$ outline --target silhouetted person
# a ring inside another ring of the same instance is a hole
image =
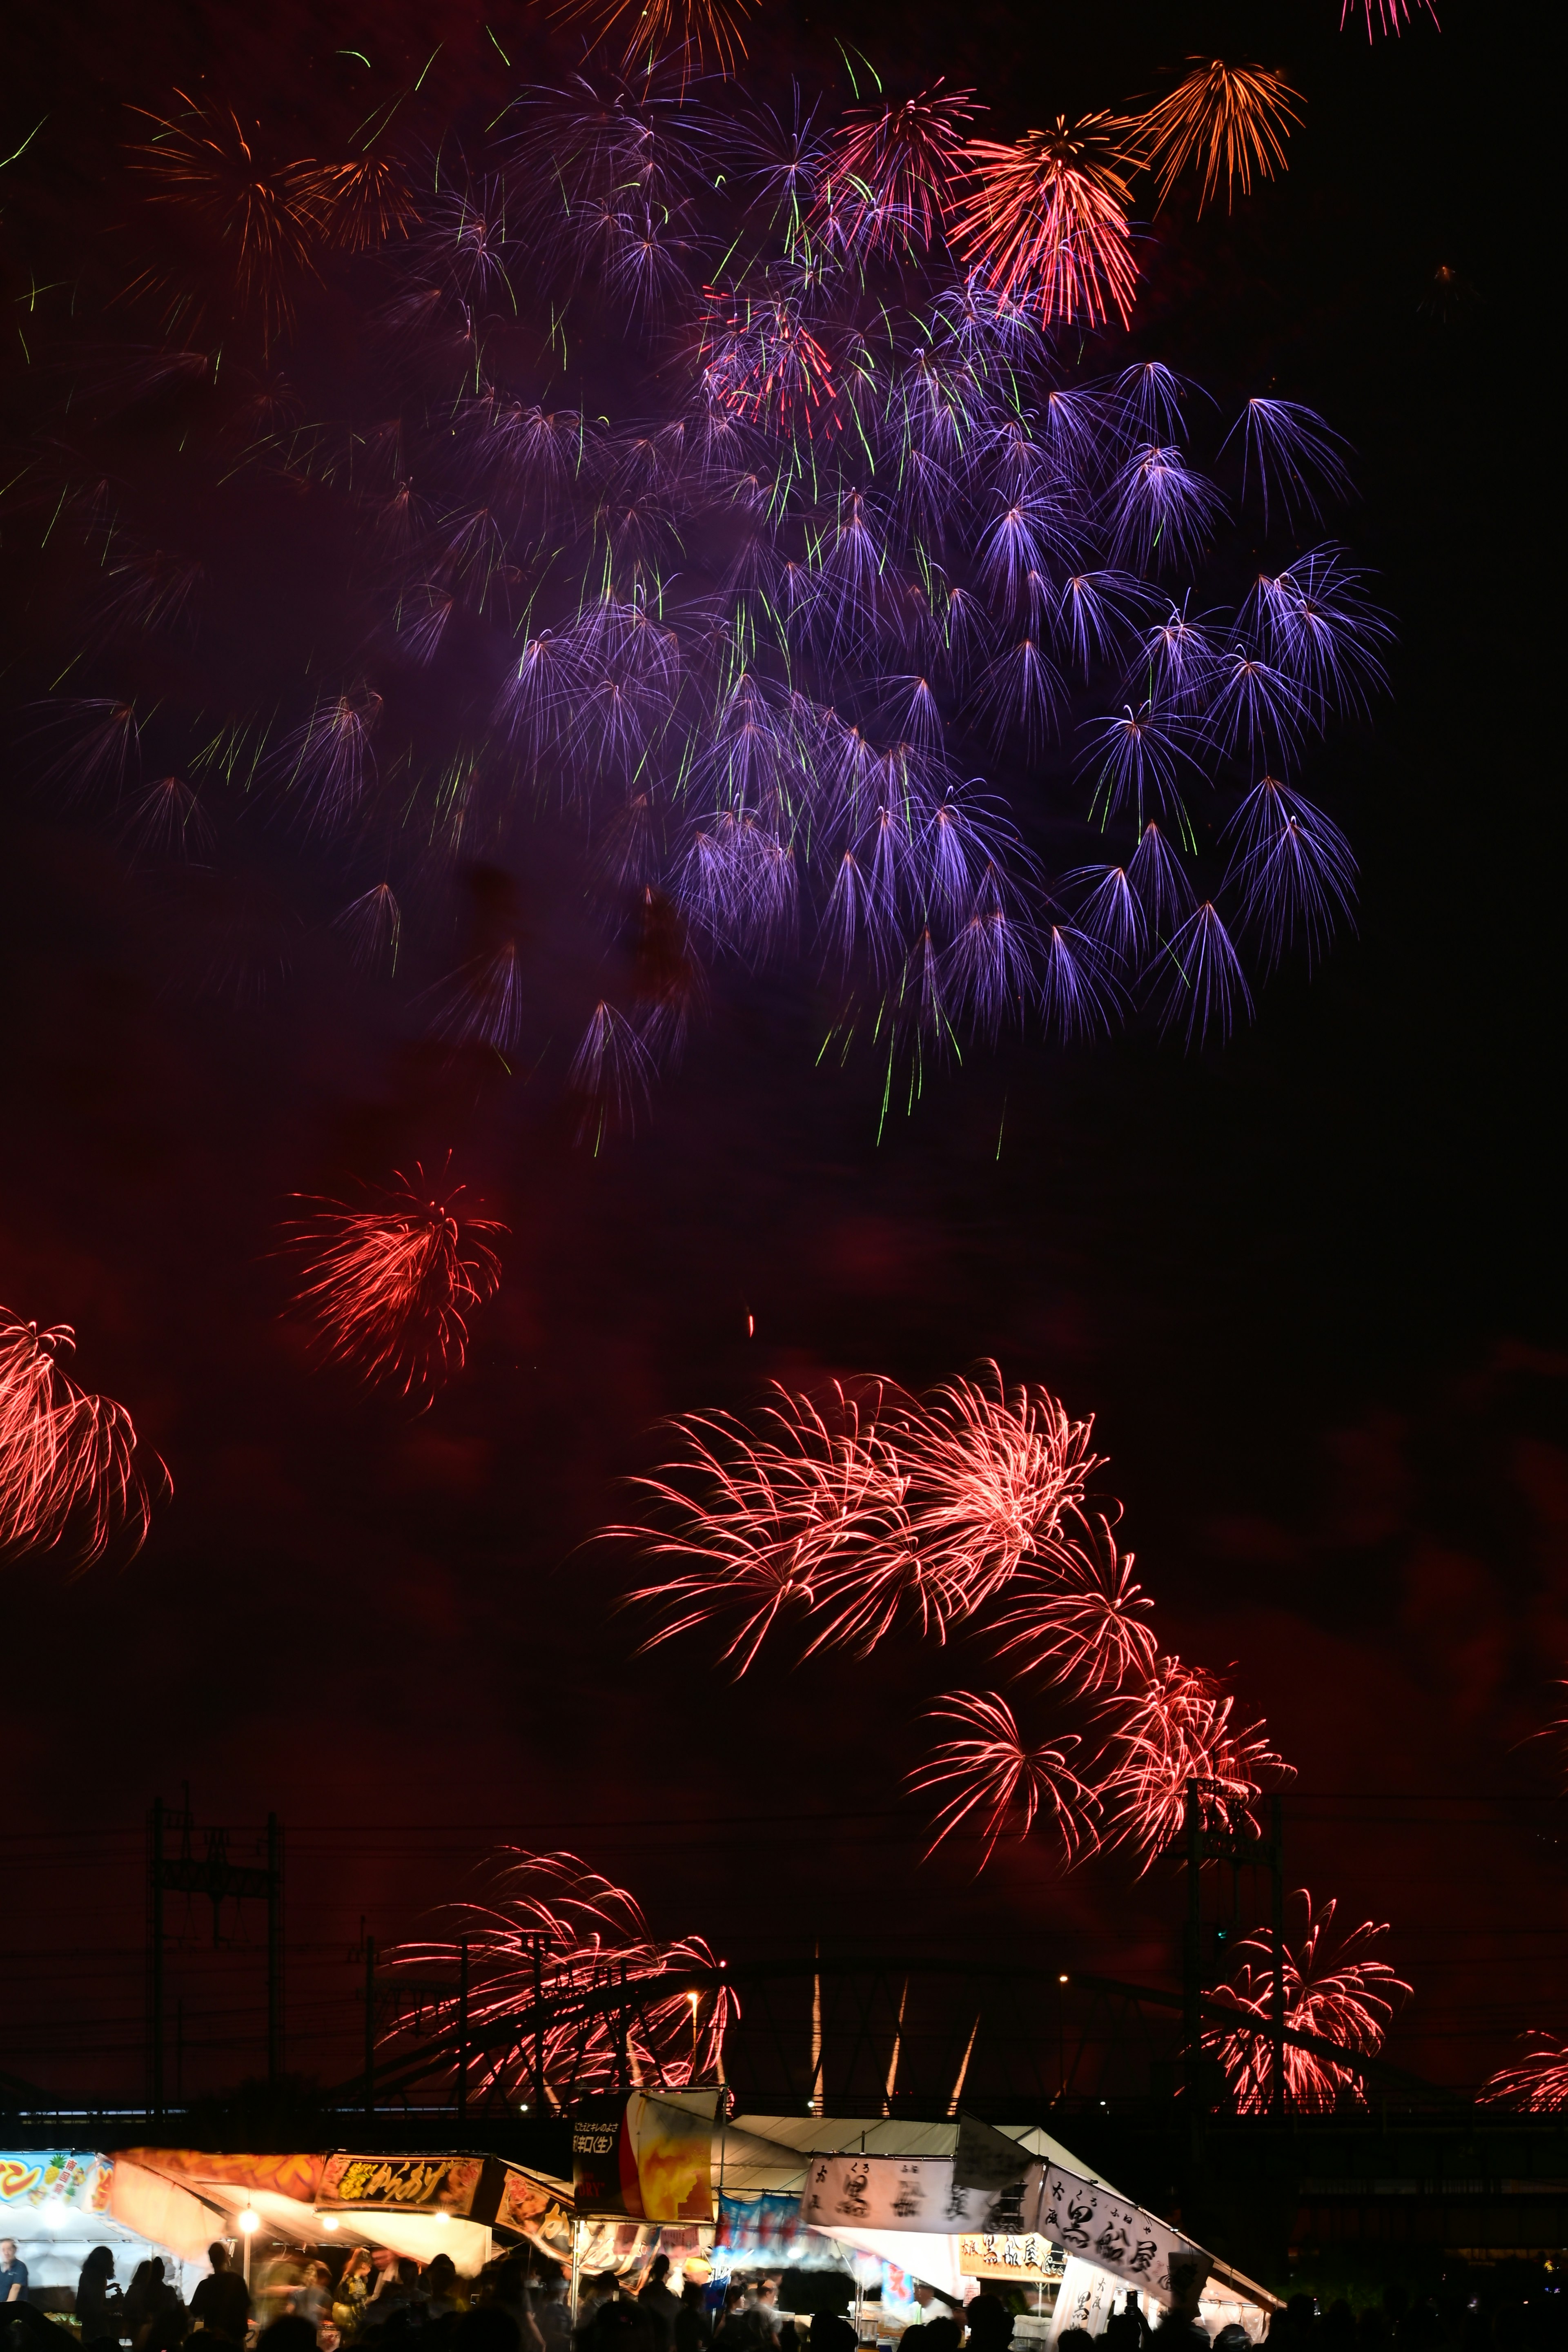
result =
[[[946,2315],[926,2321],[920,2332],[920,2352],[960,2352],[963,2333],[955,2320]]]
[[[250,2308],[249,2292],[242,2274],[230,2267],[228,2249],[219,2241],[207,2248],[212,2275],[199,2282],[191,2299],[190,2313],[193,2324],[238,2347],[244,2346]]]
[[[1106,2352],[1143,2352],[1148,2332],[1141,2311],[1133,2295],[1129,2293],[1120,2310],[1113,2311],[1108,2320],[1104,2333]]]
[[[114,2257],[109,2246],[94,2246],[83,2262],[75,2299],[84,2348],[106,2338],[117,2342],[124,2324],[124,2298],[113,2277]]]
[[[810,2352],[857,2352],[857,2338],[854,2327],[842,2315],[820,2311],[813,2317],[809,2331]]]
[[[276,2319],[259,2334],[257,2352],[317,2352],[315,2330],[307,2319],[291,2313]]]
[[[673,2326],[674,2352],[707,2352],[712,2339],[712,2325],[706,2309],[703,2287],[695,2281],[688,2280],[683,2284]]]
[[[977,2352],[1005,2352],[1012,2340],[1014,2315],[996,2294],[982,2292],[970,2302],[964,2312],[969,2344]]]
[[[426,2301],[427,2318],[432,2321],[458,2313],[459,2306],[457,2295],[457,2274],[452,2257],[444,2253],[437,2253],[427,2266],[421,2284]]]
[[[176,2299],[172,2299],[163,2308],[156,2313],[144,2327],[141,2339],[141,2352],[181,2352],[185,2342],[189,2322],[189,2313]]]
[[[521,2337],[513,2312],[501,2302],[474,2306],[458,2320],[453,2340],[457,2352],[521,2352]]]
[[[1095,2340],[1090,2331],[1079,2326],[1064,2329],[1057,2340],[1058,2352],[1093,2352]]]
[[[679,2299],[668,2286],[669,2258],[658,2252],[651,2262],[647,2278],[637,2296],[637,2305],[656,2317],[663,2331],[663,2341],[672,2343],[675,2322],[680,2308]]]
[[[545,2352],[565,2352],[571,2337],[571,2321],[564,2278],[558,2273],[547,2276],[538,2293],[533,2318]]]

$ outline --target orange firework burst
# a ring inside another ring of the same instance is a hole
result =
[[[743,27],[757,0],[561,0],[554,12],[558,21],[584,27],[590,39],[616,53],[623,69],[675,56],[685,56],[699,72],[710,66],[729,77],[747,53]]]
[[[1479,2099],[1532,2113],[1553,2113],[1568,2107],[1568,2043],[1539,2028],[1531,2028],[1526,2037],[1535,2045],[1517,2063],[1492,2074],[1479,2091]]]
[[[976,140],[967,145],[973,183],[958,207],[952,236],[962,254],[994,294],[1019,306],[1037,308],[1043,320],[1101,324],[1113,308],[1125,324],[1131,314],[1137,276],[1126,222],[1130,191],[1125,170],[1135,161],[1110,134],[1118,128],[1112,117],[1098,112],[1069,127],[1062,116],[1049,131],[1030,131],[1013,145]]]
[[[930,1852],[967,1822],[984,1840],[976,1874],[988,1863],[1011,1818],[1016,1821],[1016,1835],[1026,1837],[1041,1810],[1049,1811],[1069,1860],[1080,1846],[1097,1843],[1092,1820],[1096,1798],[1069,1765],[1067,1753],[1079,1743],[1070,1733],[1055,1745],[1028,1745],[1009,1706],[997,1694],[952,1693],[931,1710],[932,1717],[966,1726],[968,1734],[940,1743],[927,1765],[910,1776],[912,1790],[952,1789],[938,1811]]]
[[[153,128],[148,142],[132,151],[134,163],[156,184],[155,200],[182,205],[216,234],[231,263],[238,290],[257,311],[264,347],[286,331],[292,319],[292,280],[310,268],[319,224],[309,193],[313,165],[269,163],[260,155],[236,112],[174,91],[185,111],[171,119],[138,110]]]
[[[1365,1957],[1372,1941],[1388,1932],[1387,1926],[1365,1921],[1331,1949],[1329,1937],[1337,1904],[1331,1899],[1315,1912],[1309,1891],[1301,1888],[1292,1899],[1305,1906],[1305,1926],[1300,1939],[1284,1950],[1285,2025],[1291,2030],[1318,2036],[1370,2056],[1382,2049],[1395,2001],[1412,1990],[1387,1962]],[[1205,2046],[1221,2061],[1240,2112],[1266,2112],[1273,2101],[1273,2048],[1268,2037],[1272,1994],[1273,1938],[1261,1932],[1243,1939],[1237,1951],[1258,1955],[1243,1962],[1232,1982],[1216,1988],[1212,1999],[1254,2022],[1233,2029],[1216,2026],[1205,2032]],[[1288,2103],[1299,2112],[1331,2111],[1345,2095],[1365,2105],[1360,2076],[1310,2051],[1287,2046],[1283,2057]]]
[[[286,1247],[303,1257],[305,1270],[295,1302],[313,1321],[326,1359],[351,1365],[369,1382],[396,1381],[405,1392],[434,1385],[463,1366],[468,1336],[463,1310],[492,1296],[500,1283],[500,1261],[483,1238],[508,1231],[497,1221],[459,1217],[453,1212],[461,1186],[442,1200],[426,1197],[423,1169],[415,1167],[418,1191],[399,1174],[398,1190],[383,1192],[375,1205],[358,1209],[332,1200],[313,1203],[318,1213],[290,1230]]]
[[[1159,1657],[1143,1680],[1108,1701],[1116,1761],[1099,1791],[1120,1822],[1119,1835],[1143,1849],[1146,1868],[1179,1835],[1184,1821],[1189,1780],[1204,1783],[1205,1799],[1228,1814],[1251,1806],[1261,1791],[1260,1775],[1290,1770],[1268,1746],[1263,1723],[1239,1727],[1233,1721],[1235,1700],[1216,1677],[1202,1669],[1187,1667],[1176,1657]]]
[[[395,235],[406,236],[419,215],[401,165],[389,159],[367,155],[351,163],[300,163],[288,174],[290,193],[327,241],[354,253],[386,242]]]
[[[58,1358],[75,1345],[70,1327],[41,1328],[0,1309],[0,1557],[68,1545],[81,1567],[102,1556],[120,1534],[128,1535],[132,1551],[145,1540],[151,1523],[151,1496],[135,1459],[137,1437],[129,1413],[114,1401],[81,1391],[62,1370]],[[158,1464],[160,1481],[168,1486],[167,1472]]]
[[[1130,134],[1130,145],[1148,169],[1158,171],[1158,204],[1164,203],[1175,180],[1190,162],[1196,162],[1204,175],[1198,211],[1215,194],[1223,173],[1228,211],[1237,179],[1243,194],[1249,193],[1253,170],[1265,179],[1286,168],[1284,142],[1301,117],[1289,102],[1300,97],[1280,72],[1258,66],[1231,68],[1220,60],[1189,59],[1194,69],[1164,98],[1121,124]]]
[[[972,90],[942,93],[939,85],[897,106],[851,110],[843,127],[828,139],[822,189],[813,217],[826,236],[847,250],[866,252],[928,246],[950,210],[953,182],[962,168],[963,133],[974,112]]]
[[[608,2092],[629,2079],[673,2087],[721,2078],[724,2036],[740,2010],[735,1995],[722,1984],[694,1997],[689,1987],[690,1971],[717,1975],[718,1962],[700,1937],[664,1942],[655,1938],[635,1897],[568,1853],[540,1854],[514,1851],[505,1860],[496,1901],[487,1905],[462,1905],[455,1924],[468,1956],[468,2033],[484,2044],[474,2068],[480,2084],[540,2096],[563,2112],[577,2098]],[[392,1955],[393,1964],[416,1972],[427,1985],[433,1966],[449,1975],[457,1954],[455,1942],[403,1945]],[[602,1999],[606,1987],[636,1983],[639,1999],[621,2022]],[[402,2019],[388,2037],[394,2042],[421,2018]]]

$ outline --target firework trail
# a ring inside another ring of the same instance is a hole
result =
[[[493,1901],[459,1906],[452,1941],[401,1945],[391,1957],[393,1966],[427,1976],[433,1965],[452,1969],[458,1936],[468,1943],[470,2032],[480,2036],[516,2022],[520,2032],[500,2043],[503,2055],[479,2057],[474,2069],[481,2084],[531,2097],[542,2086],[546,2102],[563,2113],[577,2100],[615,2090],[626,2080],[671,2088],[722,2078],[723,2040],[740,2007],[728,1987],[702,1995],[695,2005],[686,1989],[660,1990],[662,1979],[686,1968],[715,1969],[713,1955],[700,1937],[661,1942],[652,1936],[636,1898],[569,1853],[535,1854],[515,1849],[502,1866]],[[595,2013],[594,1999],[629,1983],[647,1989],[620,2025],[607,2013]],[[543,2085],[535,2086],[531,2020],[537,1987],[545,2002],[563,2009],[542,2028]]]
[[[965,1824],[984,1842],[975,1874],[986,1865],[1012,1818],[1017,1837],[1027,1837],[1038,1812],[1047,1812],[1069,1862],[1081,1847],[1097,1843],[1093,1822],[1097,1798],[1071,1769],[1068,1755],[1080,1744],[1071,1733],[1052,1745],[1026,1745],[1010,1706],[995,1694],[951,1693],[931,1712],[935,1718],[964,1725],[968,1733],[939,1744],[929,1763],[910,1776],[912,1790],[952,1790],[937,1812],[930,1852]]]
[[[1301,118],[1290,102],[1300,98],[1279,72],[1258,66],[1232,68],[1220,61],[1192,58],[1193,69],[1167,96],[1121,124],[1144,167],[1158,173],[1157,205],[1163,205],[1185,167],[1194,163],[1203,173],[1198,211],[1215,195],[1223,174],[1227,211],[1238,180],[1243,194],[1249,194],[1253,171],[1265,179],[1286,168],[1284,140]]]
[[[1478,2096],[1483,2101],[1505,2105],[1529,2113],[1555,2113],[1568,2105],[1568,2043],[1537,2027],[1528,2030],[1535,2046],[1511,2066],[1498,2071],[1486,2081]]]
[[[282,812],[297,862],[374,860],[376,888],[335,882],[336,927],[360,971],[409,981],[407,1014],[456,1050],[556,1058],[587,1145],[630,1126],[711,992],[795,964],[812,969],[831,1042],[914,1102],[925,1069],[1011,1032],[1083,1043],[1132,1017],[1196,1047],[1251,1017],[1256,982],[1289,955],[1315,962],[1354,918],[1354,856],[1307,776],[1324,735],[1384,693],[1390,628],[1345,550],[1304,532],[1350,491],[1345,450],[1321,417],[1272,393],[1211,434],[1205,397],[1131,339],[1137,277],[1128,210],[1137,169],[1199,169],[1205,194],[1279,166],[1292,93],[1262,68],[1207,65],[1143,116],[1066,119],[1010,142],[970,136],[981,100],[941,85],[827,121],[806,96],[785,121],[699,70],[734,61],[739,13],[609,16],[595,0],[611,52],[517,92],[483,139],[298,157],[212,95],[146,114],[127,159],[146,265],[91,326],[62,311],[48,383],[84,379],[69,445],[48,415],[14,504],[36,516],[51,596],[91,612],[78,693],[47,700],[27,725],[32,780],[49,803],[102,810],[140,856],[200,856],[219,873],[247,854],[256,798]],[[241,480],[287,542],[320,551],[299,604],[324,609],[290,678],[261,659],[236,533],[190,550],[160,487],[120,483],[112,420],[129,416],[217,501]],[[576,1004],[546,1021],[545,934],[494,926],[472,961],[438,978],[426,919],[460,872],[535,865],[545,824],[584,886],[561,899],[594,934]],[[326,319],[361,354],[342,413],[307,420],[296,383],[341,380],[318,346]],[[220,720],[173,680],[173,642],[230,684]],[[1083,846],[1053,875],[1037,845],[1078,827]],[[163,343],[120,322],[153,304]]]
[[[1285,2026],[1315,2035],[1370,2056],[1382,2049],[1396,2001],[1412,1990],[1385,1961],[1366,1956],[1373,1942],[1388,1929],[1367,1920],[1334,1943],[1330,1936],[1337,1903],[1331,1899],[1317,1908],[1304,1888],[1291,1898],[1305,1906],[1300,1937],[1284,1951]],[[1241,2113],[1267,2113],[1273,2095],[1273,2050],[1268,2036],[1272,1993],[1273,1937],[1261,1933],[1244,1938],[1237,1950],[1258,1955],[1244,1961],[1229,1984],[1217,1987],[1210,1998],[1258,2022],[1251,2029],[1215,2026],[1205,2032],[1205,2047],[1220,2060]],[[1329,2112],[1346,2098],[1367,2104],[1359,2076],[1314,2053],[1286,2045],[1284,2061],[1288,2103],[1295,2112]]]
[[[59,1356],[76,1344],[70,1327],[40,1328],[0,1308],[0,1558],[61,1548],[85,1568],[123,1538],[133,1553],[145,1540],[151,1527],[152,1492],[135,1459],[138,1443],[132,1419],[121,1404],[80,1390],[61,1369]],[[156,1481],[168,1489],[168,1474],[159,1462]]]
[[[464,1311],[491,1297],[500,1286],[500,1263],[487,1239],[508,1230],[496,1221],[457,1215],[454,1205],[463,1187],[440,1199],[427,1197],[423,1170],[416,1166],[413,1183],[402,1177],[372,1205],[357,1207],[331,1200],[310,1202],[314,1213],[289,1229],[285,1249],[303,1262],[294,1305],[312,1324],[324,1360],[350,1366],[367,1382],[395,1384],[406,1394],[432,1388],[463,1367],[468,1340]]]

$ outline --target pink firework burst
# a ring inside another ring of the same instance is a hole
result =
[[[1412,1990],[1386,1961],[1367,1957],[1371,1944],[1389,1928],[1367,1920],[1336,1942],[1330,1935],[1337,1904],[1331,1899],[1315,1911],[1309,1891],[1301,1888],[1290,1899],[1304,1906],[1304,1925],[1298,1941],[1287,1944],[1283,1958],[1286,2027],[1335,2042],[1368,2056],[1382,2049],[1395,2003]],[[1274,2052],[1267,2035],[1272,2006],[1272,1938],[1261,1932],[1242,1940],[1237,1952],[1258,1956],[1244,1959],[1229,1984],[1219,1987],[1212,1998],[1255,2023],[1229,2028],[1215,2025],[1205,2033],[1205,2046],[1221,2061],[1240,2112],[1263,2112],[1272,2104]],[[1330,2110],[1346,2096],[1366,2104],[1359,2075],[1312,2052],[1286,2045],[1284,2055],[1286,2099],[1300,2113]]]
[[[873,1382],[858,1396],[836,1384],[823,1405],[778,1386],[752,1426],[729,1413],[680,1416],[672,1423],[682,1450],[662,1474],[637,1481],[670,1517],[668,1526],[613,1528],[606,1534],[636,1539],[651,1555],[689,1563],[683,1573],[628,1595],[630,1601],[654,1603],[665,1619],[645,1648],[700,1625],[717,1625],[729,1633],[721,1655],[743,1675],[768,1633],[787,1616],[809,1616],[830,1595],[837,1612],[807,1645],[812,1651],[834,1636],[854,1639],[867,1615],[878,1622],[870,1594],[895,1584],[902,1593],[912,1566],[905,1497],[908,1479],[878,1427],[884,1384]]]
[[[1131,316],[1136,281],[1127,216],[1130,191],[1126,172],[1137,163],[1111,134],[1117,127],[1109,115],[1094,114],[1070,127],[1061,116],[1050,131],[1030,130],[1015,144],[972,141],[964,151],[972,168],[972,184],[956,207],[952,236],[965,261],[993,295],[1021,308],[1036,308],[1043,320],[1104,324],[1113,309],[1126,325]]]
[[[953,184],[963,169],[963,140],[975,110],[973,91],[943,92],[941,83],[898,106],[851,109],[843,126],[826,142],[822,188],[813,217],[827,240],[851,252],[896,251],[928,247],[941,229],[952,206]]]
[[[499,1288],[501,1266],[488,1240],[508,1230],[493,1220],[458,1215],[455,1205],[462,1186],[442,1198],[429,1198],[422,1168],[416,1165],[413,1183],[404,1177],[363,1208],[329,1200],[311,1203],[316,1213],[289,1230],[285,1247],[304,1261],[295,1305],[312,1321],[326,1360],[352,1366],[366,1381],[396,1383],[405,1393],[434,1386],[461,1368],[466,1357],[468,1329],[464,1310],[483,1302]]]
[[[458,1906],[454,1926],[468,1948],[470,2032],[481,2041],[474,2072],[481,2085],[498,2084],[509,2093],[540,2091],[556,2110],[627,2081],[672,2088],[721,2078],[724,2037],[740,2007],[728,1987],[690,1988],[689,1971],[717,1973],[718,1962],[700,1937],[662,1941],[652,1935],[637,1898],[572,1854],[510,1851],[502,1857],[495,1898],[488,1904]],[[457,1937],[397,1948],[393,1962],[428,1981],[433,1966],[453,1974]],[[635,2010],[623,2009],[614,1997],[627,1983],[639,1988]],[[537,1997],[551,2010],[535,2042],[531,2025]],[[395,2044],[412,2021],[405,2016],[388,2037]],[[542,2059],[543,2084],[534,2080],[535,2050]]]
[[[1233,1721],[1235,1700],[1216,1677],[1205,1670],[1184,1665],[1178,1657],[1160,1656],[1144,1678],[1106,1702],[1112,1728],[1112,1767],[1098,1791],[1119,1825],[1118,1835],[1143,1850],[1145,1868],[1182,1833],[1190,1780],[1204,1784],[1205,1796],[1229,1812],[1253,1805],[1261,1791],[1261,1777],[1290,1770],[1268,1743],[1263,1723],[1239,1727]]]
[[[1037,1564],[1021,1571],[1008,1593],[1013,1605],[993,1622],[993,1630],[1008,1637],[1000,1645],[1003,1654],[1018,1653],[1017,1664],[1079,1692],[1119,1691],[1126,1682],[1147,1677],[1153,1668],[1158,1647],[1147,1616],[1153,1603],[1131,1577],[1134,1554],[1120,1552],[1109,1519],[1097,1514],[1085,1538],[1068,1537],[1051,1548]]]
[[[70,1326],[42,1328],[0,1308],[0,1558],[64,1547],[82,1568],[100,1558],[122,1536],[134,1552],[150,1530],[152,1501],[149,1486],[135,1459],[138,1442],[130,1414],[115,1401],[79,1389],[62,1370],[58,1358],[76,1344]],[[159,1462],[157,1478],[167,1488],[167,1473]]]
[[[726,1412],[677,1418],[683,1451],[663,1474],[639,1482],[659,1505],[664,1525],[612,1527],[606,1535],[634,1539],[653,1554],[689,1563],[682,1573],[627,1597],[659,1608],[664,1619],[652,1642],[710,1622],[727,1630],[723,1657],[745,1673],[770,1631],[789,1615],[802,1619],[806,1652],[843,1645],[864,1656],[901,1622],[940,1640],[1005,1585],[1025,1559],[1052,1552],[1098,1459],[1090,1451],[1091,1422],[1073,1422],[1047,1391],[1025,1385],[1008,1391],[993,1363],[973,1380],[958,1380],[917,1401],[879,1379],[847,1391],[837,1383],[823,1402],[777,1387],[773,1402],[749,1422]]]
[[[1480,2100],[1531,2113],[1553,2113],[1568,2107],[1568,2043],[1540,2028],[1531,2028],[1526,2038],[1534,2045],[1513,2065],[1498,2071],[1488,2079],[1478,2095]]]
[[[897,1441],[911,1480],[911,1519],[922,1566],[963,1599],[966,1613],[979,1608],[1005,1587],[1026,1559],[1053,1554],[1065,1521],[1079,1513],[1088,1478],[1102,1460],[1091,1451],[1093,1420],[1073,1421],[1050,1391],[1032,1384],[1006,1387],[998,1365],[988,1360],[974,1377],[943,1384],[903,1416]]]
[[[910,1776],[910,1789],[950,1790],[936,1814],[931,1851],[966,1823],[984,1842],[976,1874],[989,1862],[1010,1821],[1018,1838],[1026,1837],[1042,1811],[1049,1814],[1068,1859],[1098,1842],[1093,1822],[1096,1796],[1071,1768],[1068,1755],[1080,1743],[1068,1733],[1053,1744],[1026,1744],[1010,1706],[998,1695],[954,1692],[931,1710],[932,1717],[965,1726],[965,1734],[938,1744],[929,1763]]]
[[[1380,31],[1386,36],[1399,36],[1412,18],[1411,0],[1361,0],[1361,11],[1363,16],[1369,43]],[[1356,11],[1356,0],[1342,0],[1341,24],[1342,31]],[[1430,16],[1435,28],[1441,29],[1433,0],[1417,0]]]

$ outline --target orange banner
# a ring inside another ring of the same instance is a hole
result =
[[[175,2179],[222,2184],[252,2191],[270,2191],[309,2204],[314,2204],[326,2159],[321,2156],[298,2152],[279,2155],[252,2154],[225,2154],[183,2149],[140,2147],[119,2151],[129,2159]]]

